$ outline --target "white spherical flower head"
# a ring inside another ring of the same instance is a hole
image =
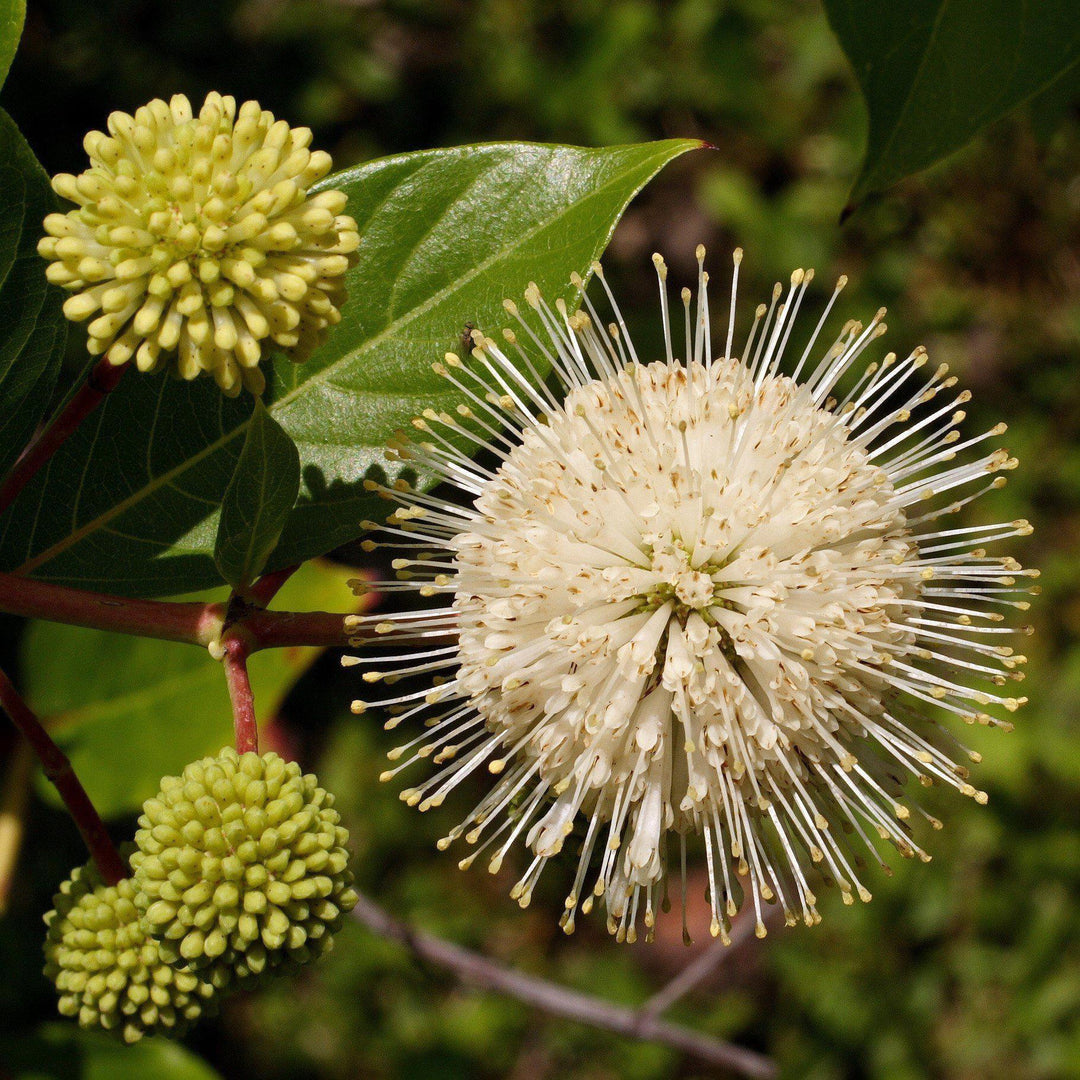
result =
[[[308,128],[292,128],[250,100],[238,108],[233,98],[211,92],[196,115],[185,95],[150,102],[131,115],[115,111],[108,119],[109,134],[91,131],[84,140],[91,167],[77,176],[61,174],[52,179],[55,192],[78,205],[76,210],[48,215],[38,252],[50,261],[48,279],[75,294],[64,305],[65,316],[75,321],[89,320],[88,350],[119,366],[133,359],[141,371],[153,370],[168,362],[186,380],[210,373],[227,395],[237,394],[242,386],[259,394],[266,383],[258,365],[265,352],[276,348],[299,362],[307,358],[330,326],[339,322],[344,275],[360,242],[355,223],[344,211],[347,195],[331,189],[311,195],[308,190],[331,170],[330,155],[309,149],[312,135]]]
[[[608,332],[590,301],[575,315],[560,300],[552,311],[532,286],[525,296],[543,327],[538,333],[507,303],[534,347],[527,353],[507,330],[507,350],[478,333],[471,366],[451,355],[437,367],[463,396],[457,417],[427,412],[416,441],[397,440],[392,455],[440,474],[463,492],[461,501],[368,482],[400,505],[384,528],[389,543],[406,547],[394,587],[453,602],[352,620],[408,651],[367,658],[369,683],[418,675],[429,682],[380,702],[392,719],[426,719],[424,734],[391,752],[395,774],[429,756],[440,768],[401,797],[427,810],[478,769],[498,777],[490,792],[441,845],[462,838],[496,870],[519,837],[533,855],[511,894],[527,905],[543,866],[572,840],[578,859],[562,925],[603,897],[611,932],[633,941],[639,921],[651,929],[669,864],[677,859],[685,888],[687,839],[700,834],[707,862],[714,934],[725,936],[743,898],[753,903],[759,935],[765,932],[763,903],[778,903],[788,922],[817,922],[813,877],[837,883],[846,901],[871,895],[856,872],[859,847],[880,863],[883,842],[923,859],[902,777],[947,784],[980,801],[943,719],[1007,726],[992,707],[1012,712],[1022,700],[1002,693],[1024,659],[1003,643],[1002,608],[1026,608],[1024,572],[1013,559],[988,554],[983,545],[1030,532],[1027,522],[945,528],[939,522],[1002,482],[1015,461],[1003,450],[963,453],[1004,428],[960,441],[963,401],[944,365],[928,374],[922,348],[848,375],[866,347],[884,332],[883,310],[866,326],[849,321],[830,345],[818,346],[842,279],[797,361],[784,373],[788,341],[813,273],[798,271],[760,307],[741,353],[733,352],[734,306],[741,252],[736,252],[726,346],[714,357],[704,268],[696,300],[682,291],[685,353],[674,356],[664,263],[658,256],[666,357],[641,363],[616,306]],[[563,386],[554,395],[529,356],[542,356]],[[467,431],[485,452],[473,462],[457,446]]]

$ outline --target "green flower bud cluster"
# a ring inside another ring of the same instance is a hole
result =
[[[82,1027],[104,1029],[132,1043],[146,1034],[178,1035],[233,990],[251,987],[267,976],[316,958],[331,947],[333,935],[357,901],[347,863],[347,834],[330,795],[312,775],[274,754],[237,753],[230,748],[188,765],[180,776],[163,778],[158,796],[145,801],[130,861],[132,877],[107,886],[92,863],[76,870],[54,898],[55,909],[46,916],[45,973],[58,987],[60,1014],[76,1018]]]
[[[308,128],[293,128],[251,100],[238,107],[234,98],[211,92],[197,112],[184,94],[148,103],[131,115],[116,111],[108,117],[108,133],[90,131],[84,142],[91,166],[80,175],[60,174],[53,178],[53,189],[77,208],[47,216],[38,252],[49,261],[47,279],[73,293],[63,307],[67,318],[88,321],[88,350],[117,366],[133,361],[142,372],[167,366],[184,379],[210,374],[228,396],[244,387],[258,395],[266,384],[258,363],[273,349],[303,362],[340,318],[345,272],[354,261],[360,239],[354,219],[344,213],[348,196],[339,190],[308,191],[331,170],[330,155],[310,149],[312,134]]]
[[[85,1028],[103,1028],[131,1044],[146,1034],[180,1035],[199,1017],[215,1010],[221,972],[176,971],[162,960],[158,943],[145,933],[135,899],[136,887],[130,878],[108,887],[92,863],[76,869],[54,898],[54,910],[46,917],[45,974],[58,986],[60,1014],[76,1019]]]
[[[348,836],[333,805],[333,796],[318,784],[316,778],[272,753],[237,755],[231,748],[187,766],[182,775],[163,779],[159,796],[144,803],[132,864],[145,930],[158,940],[165,961],[197,970],[224,969],[244,981],[286,964],[305,963],[330,947],[333,935],[356,902],[345,844]]]

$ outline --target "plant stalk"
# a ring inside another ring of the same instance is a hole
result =
[[[253,693],[247,668],[248,647],[242,638],[230,635],[222,643],[224,650],[223,662],[234,718],[235,747],[238,754],[249,752],[258,753],[258,732]]]
[[[300,567],[300,563],[262,575],[247,591],[246,600],[252,605],[259,608],[266,608],[280,589]]]
[[[220,603],[142,600],[62,586],[17,575],[0,573],[0,612],[131,635],[181,642],[206,647],[220,639],[225,624],[226,606]],[[318,647],[345,647],[361,632],[347,629],[344,615],[325,612],[285,612],[253,609],[246,612],[231,628],[244,630],[248,654],[265,648],[313,646]]]
[[[37,618],[91,628],[206,646],[220,635],[224,620],[224,606],[220,604],[142,600],[78,589],[35,580],[14,574],[0,574],[0,611],[28,618]]]
[[[88,850],[105,882],[112,886],[129,875],[101,819],[66,756],[50,737],[39,719],[23,700],[5,673],[0,670],[0,705],[24,737],[39,760],[46,775],[55,787],[81,834]]]

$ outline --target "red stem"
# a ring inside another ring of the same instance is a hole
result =
[[[18,575],[0,573],[0,611],[28,618],[38,618],[108,631],[193,644],[206,647],[219,638],[224,624],[225,606],[220,604],[143,600],[87,591],[35,580]],[[358,632],[345,630],[344,615],[322,612],[299,613],[255,610],[247,613],[237,625],[244,628],[249,654],[264,648],[306,646],[340,647],[348,645]]]
[[[46,775],[55,787],[78,828],[89,851],[105,883],[113,885],[128,876],[128,872],[109,836],[104,824],[73,770],[69,760],[48,734],[38,718],[22,699],[5,673],[0,670],[0,704],[29,744],[39,760]]]
[[[218,604],[141,600],[72,588],[38,581],[14,574],[0,574],[0,611],[29,618],[41,618],[69,624],[161,639],[207,645],[219,636],[224,616],[224,607]]]
[[[103,357],[92,368],[85,382],[56,417],[34,437],[17,460],[0,487],[0,513],[6,510],[26,485],[87,417],[119,383],[129,365],[114,365]]]
[[[246,615],[242,622],[244,633],[250,638],[249,653],[268,648],[305,646],[326,647],[345,647],[363,634],[360,630],[346,631],[344,614],[316,612],[255,611]]]
[[[265,574],[248,589],[245,597],[247,601],[259,608],[266,608],[285,582],[299,569],[299,563],[285,568]]]
[[[248,646],[241,638],[230,636],[222,643],[225,650],[223,661],[234,719],[235,744],[237,753],[258,752],[258,733],[253,694],[247,669]]]

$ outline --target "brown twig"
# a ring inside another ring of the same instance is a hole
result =
[[[73,770],[68,759],[47,733],[38,718],[22,699],[4,672],[0,671],[0,706],[6,711],[37,757],[48,779],[52,782],[82,835],[88,850],[107,884],[115,884],[127,876],[127,870],[109,836],[105,826]]]
[[[243,631],[250,639],[249,651],[253,652],[268,648],[303,646],[328,647],[345,647],[363,634],[347,629],[345,614],[321,612],[285,612],[268,610],[264,611],[254,611],[245,616],[242,622]]]
[[[666,984],[646,1001],[638,1010],[638,1017],[658,1017],[709,977],[736,951],[755,934],[756,921],[752,916],[735,921],[731,929],[729,945],[719,940],[711,942],[689,963],[684,967]]]
[[[19,457],[0,487],[0,513],[6,510],[26,485],[79,426],[84,419],[117,387],[128,365],[115,366],[103,357],[92,368],[85,382],[50,423],[35,436]]]
[[[220,604],[142,600],[72,588],[6,573],[0,575],[0,611],[29,618],[39,618],[73,625],[205,646],[219,637],[224,619],[224,606]]]
[[[221,643],[225,653],[222,658],[233,712],[236,753],[258,752],[258,729],[254,706],[254,699],[247,667],[248,647],[240,637],[230,635]]]
[[[755,1052],[662,1020],[654,1016],[641,1016],[638,1011],[505,967],[482,955],[409,926],[395,918],[362,894],[352,916],[378,936],[402,942],[419,958],[453,972],[462,981],[478,988],[498,992],[545,1012],[629,1037],[661,1043],[711,1065],[727,1068],[738,1075],[766,1080],[776,1076],[776,1068],[769,1059]]]

